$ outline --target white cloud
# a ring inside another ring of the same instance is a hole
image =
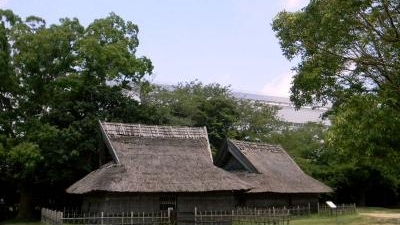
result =
[[[293,72],[289,72],[276,77],[266,84],[264,86],[261,91],[262,94],[269,95],[284,97],[288,97],[290,94],[290,89],[292,78],[294,74]]]
[[[0,0],[0,8],[2,8],[7,7],[9,0]]]
[[[300,10],[300,9],[308,4],[309,0],[286,0],[284,6],[285,9],[291,11],[296,10]]]

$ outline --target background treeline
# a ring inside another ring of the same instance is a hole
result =
[[[357,96],[342,104],[333,104],[331,115],[332,127],[311,123],[295,129],[277,117],[277,107],[269,106],[260,102],[233,98],[230,87],[224,87],[217,84],[204,85],[198,82],[180,84],[172,88],[153,85],[149,82],[153,67],[149,58],[136,56],[138,26],[111,13],[108,17],[96,20],[84,28],[77,19],[61,19],[58,24],[47,25],[43,19],[36,17],[20,18],[11,11],[0,10],[0,190],[1,208],[18,205],[18,218],[32,218],[36,206],[58,207],[69,206],[76,203],[74,198],[65,195],[64,189],[99,165],[99,157],[102,144],[99,132],[98,120],[118,122],[196,126],[206,126],[213,151],[218,151],[226,137],[252,141],[260,141],[281,144],[306,172],[332,186],[336,191],[330,198],[342,202],[354,202],[370,205],[396,205],[399,186],[399,162],[397,120],[391,120],[398,115],[388,106],[383,105],[373,97]]]

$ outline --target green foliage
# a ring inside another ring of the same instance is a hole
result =
[[[273,28],[277,33],[284,55],[289,59],[300,57],[300,62],[296,68],[297,74],[294,79],[291,98],[297,106],[319,102],[326,103],[330,101],[335,103],[346,99],[348,95],[356,93],[377,93],[383,96],[398,99],[399,95],[396,89],[399,85],[397,77],[398,72],[399,30],[395,23],[399,18],[399,13],[396,11],[399,3],[395,1],[363,1],[320,0],[312,2],[300,12],[291,13],[287,12],[280,12],[273,22]]]
[[[386,192],[399,189],[399,132],[400,94],[399,90],[400,82],[399,75],[400,29],[397,23],[400,19],[399,8],[399,2],[394,0],[354,1],[330,0],[316,0],[310,2],[305,8],[297,12],[280,12],[273,22],[273,28],[280,42],[283,53],[289,60],[299,59],[291,91],[291,99],[297,107],[308,105],[331,103],[332,126],[329,130],[326,139],[327,147],[325,152],[333,158],[328,163],[331,167],[332,183],[350,189],[353,194],[358,191],[356,187],[365,187],[358,193],[367,192]],[[382,182],[376,180],[371,176],[378,176]],[[363,203],[363,196],[358,198]]]
[[[161,87],[157,87],[146,95],[142,96],[142,120],[154,124],[163,124],[193,126],[206,126],[208,131],[210,142],[214,150],[218,150],[221,146],[227,137],[247,140],[260,141],[260,137],[266,136],[273,132],[277,131],[283,123],[276,117],[277,108],[266,105],[259,102],[254,102],[247,100],[240,100],[233,97],[229,88],[214,84],[205,85],[195,81],[167,89]]]
[[[329,145],[337,147],[338,157],[350,157],[360,161],[369,161],[373,163],[383,164],[381,163],[371,161],[373,160],[393,160],[393,163],[397,163],[399,159],[397,155],[399,152],[393,152],[392,148],[398,145],[398,139],[400,120],[396,110],[387,105],[381,104],[376,96],[353,96],[346,104],[342,104],[333,120],[333,126],[329,131],[327,139]],[[355,149],[352,152],[344,151],[351,147]],[[357,123],[349,123],[349,121],[357,121]]]
[[[328,131],[326,139],[332,154],[336,156],[332,163],[336,168],[336,173],[342,175],[335,178],[334,183],[336,183],[339,189],[350,189],[353,195],[359,195],[363,192],[372,192],[374,189],[381,188],[385,189],[386,194],[391,193],[395,194],[400,183],[399,168],[400,157],[399,146],[399,134],[398,127],[400,127],[398,112],[390,106],[379,103],[379,98],[376,96],[353,96],[346,104],[342,104],[333,120],[333,126]],[[363,196],[358,197],[364,202]],[[377,197],[381,194],[373,194]],[[357,121],[351,123],[348,121]]]
[[[6,156],[7,167],[12,170],[12,176],[16,179],[26,180],[32,178],[30,177],[36,173],[37,166],[43,159],[43,158],[40,152],[39,146],[35,144],[27,142],[23,142],[15,146],[10,150]]]
[[[154,91],[150,92],[147,96],[143,96],[142,100],[143,106],[149,112],[142,114],[148,116],[145,120],[154,124],[165,124],[191,126],[207,126],[210,141],[214,148],[218,148],[225,138],[232,132],[233,124],[237,119],[239,115],[236,106],[236,100],[231,96],[230,91],[227,87],[223,87],[217,84],[204,85],[199,82],[190,82],[192,83],[180,84],[171,90],[160,87],[156,87]]]
[[[22,20],[10,11],[0,10],[0,84],[0,142],[2,147],[0,151],[0,179],[16,184],[19,189],[26,189],[26,184],[34,191],[39,184],[43,187],[62,189],[98,165],[98,151],[100,144],[98,129],[98,120],[135,121],[139,103],[127,94],[133,85],[139,85],[153,69],[151,62],[145,57],[138,58],[135,54],[138,43],[137,34],[139,29],[131,22],[126,22],[114,13],[105,18],[96,20],[87,27],[82,26],[77,19],[62,18],[59,24],[47,25],[43,19],[33,16]]]
[[[286,124],[277,117],[278,107],[266,105],[266,104],[260,101],[242,100],[237,100],[237,105],[239,113],[239,116],[237,120],[234,125],[237,131],[237,138],[240,139],[257,142],[258,141],[268,141],[272,134],[275,134],[285,127]]]
[[[326,150],[324,140],[327,127],[322,124],[318,123],[314,123],[310,122],[299,128],[295,129],[286,129],[279,133],[276,133],[269,138],[269,142],[280,144],[294,159],[299,166],[307,173],[311,175],[315,176],[327,182],[326,177],[321,176],[321,171],[325,171],[327,168],[328,157]]]

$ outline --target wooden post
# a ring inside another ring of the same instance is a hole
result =
[[[172,207],[168,207],[168,220],[170,224],[171,222],[171,211],[174,209]]]
[[[318,201],[317,206],[317,213],[319,216],[320,212],[320,206]]]
[[[44,208],[41,208],[41,223],[44,223],[44,219],[43,216],[44,212]]]
[[[63,220],[63,212],[59,212],[59,215],[58,224],[62,224],[61,225],[63,224],[62,218]]]
[[[194,209],[195,213],[194,219],[195,225],[197,224],[197,207],[195,207],[195,211]]]

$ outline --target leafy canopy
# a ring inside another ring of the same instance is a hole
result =
[[[146,80],[146,76],[151,74],[153,67],[149,58],[136,56],[138,27],[130,21],[126,22],[114,13],[105,18],[95,20],[86,27],[82,26],[77,19],[64,18],[57,24],[47,25],[43,19],[33,16],[22,19],[9,10],[0,10],[0,84],[0,181],[11,183],[24,195],[27,189],[43,191],[50,189],[62,190],[78,178],[90,171],[98,164],[98,152],[101,146],[98,131],[98,120],[135,121],[139,103],[127,94],[132,86],[139,85]],[[25,202],[21,202],[20,217],[28,217],[29,213]]]
[[[400,85],[399,72],[400,28],[398,23],[400,19],[399,2],[392,0],[358,0],[354,1],[334,0],[313,0],[301,11],[292,13],[284,11],[279,13],[273,22],[273,29],[279,39],[283,54],[289,59],[299,58],[301,62],[295,67],[296,73],[293,82],[291,99],[297,107],[309,104],[321,103],[325,104],[329,101],[335,104],[339,104],[350,96],[357,94],[375,94],[385,99],[382,103],[388,104],[400,110],[398,101],[400,94],[399,89]]]
[[[273,29],[279,39],[283,53],[289,60],[295,59],[299,62],[295,68],[296,74],[292,82],[291,99],[297,107],[320,104],[332,104],[331,114],[332,126],[328,129],[325,139],[327,154],[333,157],[327,162],[331,167],[332,182],[341,190],[347,189],[347,194],[357,196],[361,204],[369,204],[365,200],[368,193],[370,199],[379,198],[381,202],[388,198],[384,196],[373,197],[373,193],[395,192],[399,190],[400,178],[399,174],[400,148],[399,143],[400,129],[400,66],[399,56],[400,50],[400,2],[392,0],[357,0],[353,1],[337,0],[313,0],[299,12],[280,12],[273,22]]]
[[[268,135],[279,130],[283,124],[277,116],[277,108],[258,102],[247,100],[236,99],[229,88],[216,84],[211,84],[205,85],[200,82],[195,81],[188,83],[182,83],[176,86],[170,87],[154,87],[155,89],[142,97],[141,101],[143,109],[143,120],[153,124],[166,124],[190,126],[206,126],[208,131],[210,142],[214,150],[218,150],[221,146],[227,137],[241,139],[256,141],[262,141]]]

